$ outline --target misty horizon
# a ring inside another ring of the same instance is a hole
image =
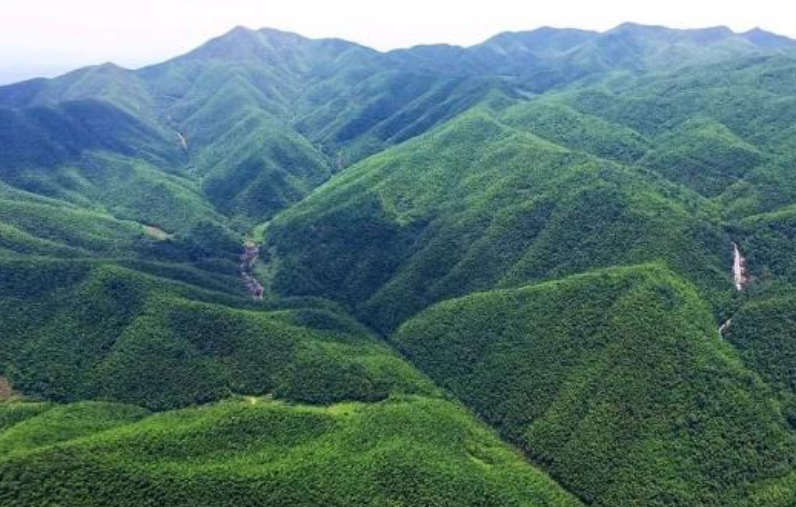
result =
[[[746,35],[756,32],[765,33],[794,40],[796,38],[757,26],[744,30],[737,30],[725,25],[682,28],[658,24],[649,24],[626,21],[604,30],[597,30],[573,26],[562,26],[542,25],[523,30],[505,30],[496,32],[482,40],[469,44],[458,44],[451,42],[420,42],[412,45],[390,48],[381,48],[369,45],[363,42],[342,37],[333,36],[319,37],[308,36],[300,32],[269,26],[254,27],[243,25],[236,25],[216,35],[210,37],[195,47],[160,58],[129,65],[112,60],[73,64],[63,63],[56,63],[44,68],[31,64],[30,66],[22,65],[4,67],[0,63],[0,86],[35,79],[49,79],[58,77],[83,68],[105,65],[112,65],[127,70],[135,71],[159,64],[184,55],[213,40],[221,38],[237,30],[245,30],[254,32],[271,31],[295,35],[312,40],[340,40],[362,46],[381,53],[388,53],[409,50],[422,47],[445,46],[461,48],[469,48],[481,45],[502,34],[513,33],[530,33],[545,29],[556,30],[573,30],[596,33],[608,33],[626,26],[635,26],[647,28],[658,28],[683,31],[712,30],[725,30],[737,35]]]
[[[725,26],[740,34],[756,27],[796,39],[796,30],[789,21],[789,6],[781,0],[761,0],[752,5],[695,3],[682,0],[641,4],[627,0],[609,0],[596,4],[584,4],[576,0],[560,0],[554,3],[537,4],[512,0],[494,0],[488,4],[472,3],[457,5],[419,0],[407,0],[400,3],[342,0],[332,4],[308,0],[294,0],[290,3],[264,4],[256,0],[171,0],[167,2],[152,0],[129,1],[75,0],[67,3],[53,0],[5,0],[0,18],[0,83],[8,83],[36,77],[53,77],[75,69],[110,61],[122,67],[134,69],[164,61],[189,51],[237,26],[273,28],[300,34],[309,38],[340,38],[383,51],[444,43],[465,47],[475,45],[501,32],[529,31],[539,27],[565,27],[603,32],[626,22],[683,29]]]

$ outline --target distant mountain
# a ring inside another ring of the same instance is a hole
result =
[[[504,33],[474,47],[432,46],[382,53],[343,40],[314,40],[272,29],[254,30],[238,27],[179,58],[134,72],[109,64],[79,70],[53,80],[35,80],[0,88],[0,105],[15,108],[56,105],[65,101],[102,100],[139,119],[175,149],[185,140],[184,170],[203,176],[201,188],[215,206],[252,223],[270,216],[300,199],[335,171],[381,149],[416,136],[489,97],[507,96],[561,87],[576,80],[615,71],[666,71],[692,65],[765,53],[788,53],[795,50],[796,42],[760,31],[736,34],[725,28],[682,30],[626,24],[604,33],[565,29],[542,28],[531,32]]]

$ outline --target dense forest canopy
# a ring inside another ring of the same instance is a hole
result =
[[[627,23],[605,32],[552,28],[502,33],[472,47],[433,45],[383,52],[339,39],[312,39],[272,29],[235,29],[178,58],[135,71],[108,64],[0,87],[0,506],[313,506],[788,507],[796,500],[796,41],[760,30],[739,33],[723,28],[681,30]]]

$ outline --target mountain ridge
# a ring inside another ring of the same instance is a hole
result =
[[[162,61],[135,68],[122,67],[111,61],[79,68],[72,71],[110,66],[123,71],[134,72],[143,71],[191,55],[196,56],[207,50],[208,46],[212,46],[229,41],[234,38],[245,40],[256,34],[264,35],[284,40],[300,41],[306,43],[338,44],[343,46],[352,47],[383,55],[400,54],[428,48],[443,47],[457,52],[471,50],[489,45],[503,39],[525,38],[540,38],[546,35],[577,35],[594,37],[626,32],[647,31],[661,31],[671,35],[680,34],[702,35],[719,33],[727,37],[741,37],[760,47],[796,48],[796,39],[757,27],[743,32],[736,32],[725,26],[698,28],[672,28],[661,25],[649,25],[632,22],[625,22],[604,31],[582,29],[571,27],[542,26],[534,29],[501,32],[489,37],[483,41],[466,46],[447,43],[419,44],[406,47],[386,50],[380,50],[352,41],[336,37],[310,38],[295,32],[268,27],[253,28],[243,25],[239,25],[184,54],[169,58]],[[0,89],[32,81],[57,79],[64,76],[60,75],[52,78],[35,77],[0,86]]]
[[[791,505],[796,467],[796,378],[793,374],[796,270],[792,255],[796,234],[796,42],[761,30],[735,33],[725,27],[689,30],[626,23],[605,32],[550,28],[498,34],[474,46],[428,45],[383,52],[338,39],[315,40],[279,30],[238,27],[179,57],[134,71],[107,64],[0,88],[0,390],[14,395],[0,404],[0,503],[33,507],[66,502],[73,507],[140,507],[147,504],[234,506],[263,503],[299,507],[365,505],[471,507],[635,507]],[[735,259],[744,264],[746,283],[734,285]]]

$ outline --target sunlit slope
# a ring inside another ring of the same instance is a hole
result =
[[[220,399],[233,394],[271,395],[322,404],[342,400],[379,400],[393,393],[427,392],[432,388],[416,372],[358,324],[333,309],[307,303],[266,311],[243,298],[243,287],[237,278],[210,277],[199,270],[179,270],[166,266],[132,265],[136,270],[104,262],[69,262],[34,259],[3,261],[0,324],[4,334],[0,347],[0,373],[9,379],[14,389],[25,395],[53,400],[108,399],[132,403],[161,410]]]
[[[118,116],[105,120],[102,135],[119,132],[122,118],[131,118],[159,137],[159,142],[168,148],[170,160],[158,169],[175,173],[198,187],[219,212],[238,218],[240,228],[250,227],[301,199],[337,171],[364,157],[419,134],[448,119],[493,94],[512,94],[498,79],[430,69],[399,63],[388,55],[348,42],[334,39],[314,40],[278,30],[237,28],[183,56],[136,71],[106,65],[79,70],[52,80],[34,80],[0,88],[0,103],[10,109],[8,115],[17,115],[89,100]],[[9,146],[32,147],[33,153],[25,153],[24,166],[43,185],[52,185],[52,176],[40,174],[42,164],[59,165],[50,159],[64,149],[35,150],[46,143],[16,125]],[[66,150],[83,152],[98,141],[66,144]],[[105,171],[105,160],[93,165]],[[134,149],[133,142],[126,142],[124,149]]]
[[[726,29],[680,30],[626,24],[604,33],[550,29],[502,34],[471,48],[435,45],[383,53],[338,39],[314,40],[275,30],[236,29],[180,57],[145,69],[126,70],[108,64],[0,88],[0,395],[15,401],[0,405],[0,504],[141,505],[546,505],[645,506],[785,507],[793,503],[796,388],[793,367],[796,214],[794,42],[757,30],[737,35]],[[250,300],[239,271],[243,238],[264,241],[254,273],[266,287],[265,301]],[[732,283],[733,242],[744,255],[749,282],[740,293]],[[514,453],[455,403],[459,400],[526,454]]]
[[[393,339],[409,359],[527,452],[529,457],[593,505],[628,506],[677,505],[745,505],[752,487],[786,474],[793,465],[794,437],[773,401],[772,392],[739,359],[731,347],[720,339],[715,321],[693,287],[663,267],[647,265],[606,270],[522,288],[487,292],[440,303],[402,326]]]
[[[782,411],[791,426],[796,427],[796,372],[793,367],[796,357],[796,325],[796,299],[792,293],[776,296],[766,296],[746,303],[732,317],[724,332],[724,337],[734,346],[745,365],[759,374],[779,396],[782,402]]]
[[[286,294],[316,294],[346,301],[368,321],[381,329],[389,329],[433,301],[491,287],[559,277],[597,267],[662,259],[710,292],[729,282],[721,264],[729,262],[723,231],[712,223],[711,212],[699,196],[649,173],[634,171],[613,162],[546,141],[525,129],[529,127],[513,108],[501,113],[478,107],[420,138],[370,158],[346,171],[277,219],[269,228],[268,239],[278,260],[275,288]],[[590,144],[597,127],[581,136]],[[618,131],[617,138],[633,137]]]
[[[687,31],[627,24],[605,33],[550,29],[502,34],[471,48],[427,46],[385,53],[337,39],[315,40],[277,30],[236,28],[187,54],[141,70],[127,70],[108,64],[82,69],[53,80],[34,80],[0,88],[0,104],[18,110],[53,108],[89,100],[117,109],[167,141],[174,167],[162,168],[169,172],[185,169],[200,182],[207,198],[223,212],[238,216],[246,224],[266,219],[300,199],[330,176],[331,172],[425,132],[486,99],[526,96],[528,92],[557,90],[584,78],[595,79],[617,72],[636,74],[699,66],[730,59],[792,55],[794,43],[759,31],[737,34],[723,28]],[[106,122],[109,127],[99,134],[118,132],[120,124]],[[713,191],[718,176],[701,183]],[[59,150],[45,150],[32,155],[50,157]],[[27,135],[16,144],[33,143],[35,137]],[[656,115],[644,115],[648,123]]]
[[[714,65],[694,67],[678,73],[649,75],[635,80],[620,79],[564,94],[565,103],[580,112],[635,131],[650,142],[651,150],[643,157],[636,160],[640,166],[652,169],[717,201],[733,219],[756,213],[766,212],[793,203],[796,198],[792,179],[794,113],[796,75],[793,58],[769,55],[728,61]]]
[[[3,212],[9,223],[18,227],[37,212],[14,207],[25,200],[65,208],[65,213],[80,211],[86,214],[96,214],[98,221],[114,218],[159,227],[171,233],[189,234],[190,229],[205,223],[219,224],[224,220],[202,196],[196,182],[181,170],[183,159],[176,142],[131,115],[101,101],[88,100],[62,103],[57,106],[0,110],[0,141],[4,147],[0,159],[0,196],[3,200]],[[51,213],[51,220],[58,221],[59,213]],[[36,235],[38,231],[28,230],[30,234]]]
[[[54,502],[76,506],[213,505],[350,506],[414,506],[576,507],[582,504],[533,467],[455,404],[438,399],[408,397],[375,404],[340,404],[326,408],[290,405],[259,399],[229,401],[216,405],[151,416],[130,406],[90,403],[26,409],[24,405],[0,406],[0,420],[13,419],[0,430],[0,500],[22,507]]]

